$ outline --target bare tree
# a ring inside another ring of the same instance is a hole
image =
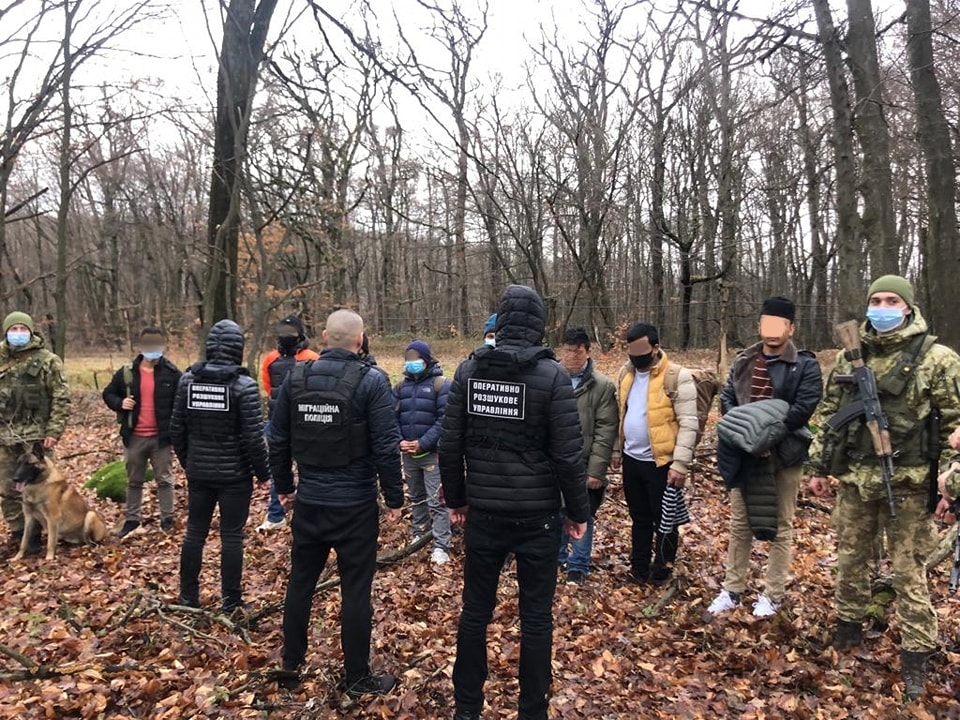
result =
[[[219,319],[236,316],[238,250],[240,229],[241,173],[246,154],[251,108],[258,81],[268,30],[278,0],[219,0],[223,16],[223,39],[219,55],[213,165],[211,176],[207,230],[209,254],[201,314],[201,325],[208,327]]]

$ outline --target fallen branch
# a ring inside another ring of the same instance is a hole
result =
[[[667,584],[658,600],[651,605],[644,608],[643,611],[644,616],[650,618],[657,617],[677,593],[679,589],[679,579],[674,575]]]
[[[30,670],[41,667],[40,665],[18,651],[3,644],[0,644],[0,653],[18,662],[26,668]]]
[[[806,499],[798,499],[798,507],[802,507],[814,509],[828,514],[832,514],[832,508],[821,503]]]

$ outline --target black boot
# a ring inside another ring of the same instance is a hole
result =
[[[862,642],[862,623],[842,620],[838,620],[834,636],[832,642],[833,647],[839,651],[850,649],[859,646]]]
[[[901,654],[901,676],[904,682],[904,691],[909,701],[916,701],[924,695],[925,689],[927,652],[913,652],[903,650]]]

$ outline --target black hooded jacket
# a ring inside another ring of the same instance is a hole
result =
[[[458,367],[449,392],[439,447],[439,464],[446,505],[452,508],[465,507],[500,516],[529,517],[560,510],[562,497],[569,518],[576,522],[585,522],[590,514],[582,452],[582,436],[577,407],[570,379],[548,349],[542,347],[546,315],[543,302],[533,289],[513,284],[503,294],[498,312],[496,347],[481,347]],[[491,366],[509,385],[522,387],[522,419],[496,418],[497,413],[515,408],[517,397],[503,399],[495,390],[485,391],[482,379],[490,377]],[[494,410],[485,409],[488,398]]]
[[[141,402],[140,380],[141,376],[139,371],[143,358],[142,353],[133,361],[132,366],[121,367],[104,390],[102,396],[107,406],[118,414],[120,421],[120,433],[124,446],[128,445],[139,418]],[[154,404],[157,424],[159,431],[158,441],[160,446],[170,445],[170,425],[174,400],[181,374],[180,370],[166,358],[162,357],[154,366]],[[122,405],[128,391],[136,403],[131,411],[123,410]],[[132,381],[128,389],[124,377],[125,370],[129,370]]]
[[[262,483],[270,479],[267,451],[263,435],[263,424],[258,385],[242,364],[244,340],[241,328],[233,321],[221,320],[211,328],[206,341],[206,361],[195,364],[182,376],[175,399],[170,431],[172,444],[189,482],[220,486],[250,481],[254,474]]]

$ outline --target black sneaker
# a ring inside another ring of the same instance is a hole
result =
[[[142,532],[140,522],[127,519],[118,534],[119,538],[123,539],[132,534],[138,534]]]
[[[346,693],[352,700],[357,700],[364,695],[376,694],[381,695],[388,693],[396,686],[396,679],[391,674],[382,674],[378,675],[370,675],[348,685],[346,689]]]
[[[481,720],[481,716],[480,712],[457,710],[453,720]]]
[[[583,571],[574,569],[567,572],[566,577],[566,583],[580,584],[584,583],[586,579],[586,575]]]
[[[170,532],[174,530],[175,526],[175,522],[173,517],[169,517],[161,519],[160,526],[161,530],[165,532]]]

